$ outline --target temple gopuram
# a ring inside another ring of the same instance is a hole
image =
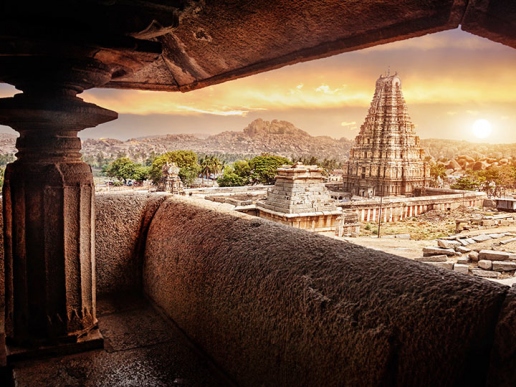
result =
[[[377,79],[375,93],[368,114],[350,151],[349,160],[345,166],[343,176],[344,190],[363,197],[411,195],[415,187],[424,187],[428,185],[430,174],[430,166],[425,160],[425,153],[408,114],[406,104],[402,94],[401,81],[397,74],[392,75],[386,74]]]

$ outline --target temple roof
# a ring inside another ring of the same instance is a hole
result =
[[[87,51],[112,68],[112,77],[105,87],[175,91],[187,91],[300,62],[462,26],[464,30],[516,48],[516,6],[509,0],[427,0],[402,0],[390,2],[368,0],[349,2],[338,0],[252,0],[154,0],[150,1],[130,0],[77,0],[68,2],[23,0],[0,0],[0,56],[73,56],[80,51]],[[0,81],[10,82],[4,78],[0,75]]]

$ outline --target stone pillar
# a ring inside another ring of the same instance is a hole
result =
[[[24,92],[11,98],[0,99],[0,123],[10,126],[20,133],[17,143],[17,160],[7,166],[3,190],[6,284],[6,332],[8,344],[15,347],[37,347],[73,343],[102,343],[97,326],[95,292],[94,221],[94,186],[91,168],[81,161],[79,131],[117,118],[116,113],[85,102],[75,95],[87,88],[103,84],[110,79],[110,73],[102,64],[93,60],[87,60],[53,63],[49,59],[16,58],[0,61],[1,77]]]

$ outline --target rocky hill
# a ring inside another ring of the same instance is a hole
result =
[[[101,159],[112,160],[120,156],[125,155],[139,162],[145,161],[152,153],[159,154],[174,150],[192,150],[199,154],[226,154],[235,155],[239,158],[250,157],[264,153],[271,153],[288,157],[309,157],[314,156],[320,159],[334,159],[345,162],[354,139],[342,138],[338,140],[327,136],[312,136],[288,122],[279,120],[265,121],[257,118],[241,131],[228,131],[203,138],[189,134],[151,136],[131,139],[124,141],[109,138],[95,139],[84,139],[82,143],[82,151],[85,161],[94,163]],[[448,169],[457,170],[468,168],[485,168],[496,163],[502,165],[516,161],[516,144],[482,144],[451,140],[437,139],[422,139],[421,143],[427,155],[444,164]],[[12,134],[0,134],[0,155],[12,154],[16,153],[15,144],[16,136]]]
[[[123,141],[108,139],[87,139],[83,141],[83,153],[85,157],[96,157],[101,153],[103,157],[108,159],[115,158],[119,155],[124,154],[136,160],[143,160],[152,152],[159,154],[174,150],[192,150],[197,153],[214,154],[236,154],[252,156],[264,153],[270,153],[287,157],[306,157],[315,156],[321,159],[327,158],[345,161],[353,141],[344,138],[337,140],[327,136],[312,136],[288,122],[275,120],[269,122],[258,118],[241,131],[237,132],[231,131],[224,132],[202,139],[192,135],[183,134],[145,137]]]

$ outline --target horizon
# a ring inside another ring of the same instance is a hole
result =
[[[402,82],[402,90],[411,120],[416,125],[416,134],[422,139],[437,139],[462,140],[475,143],[500,144],[516,143],[516,114],[514,108],[516,101],[516,77],[513,70],[516,59],[516,50],[456,29],[301,63],[185,93],[154,92],[134,90],[98,89],[86,91],[79,96],[86,101],[119,112],[119,119],[78,133],[81,138],[112,138],[120,140],[166,134],[194,134],[211,135],[226,131],[241,131],[255,119],[287,121],[313,136],[354,139],[364,121],[374,94],[375,84],[380,74],[397,72]],[[9,97],[18,92],[14,87],[0,83],[0,97]],[[17,134],[11,128],[0,126],[0,132]],[[473,127],[481,122],[486,126],[480,132]]]

